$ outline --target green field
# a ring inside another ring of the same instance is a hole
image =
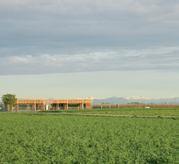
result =
[[[160,108],[162,109],[155,108],[151,109],[137,108],[121,108],[115,109],[116,108],[112,109],[98,109],[92,110],[94,109],[88,110],[71,110],[63,111],[65,110],[53,111],[48,111],[49,113],[53,113],[70,114],[75,114],[90,115],[113,116],[123,116],[140,117],[171,117],[179,119],[179,108]]]
[[[40,114],[28,113],[0,113],[0,119],[1,123],[0,130],[0,163],[96,163],[144,163],[177,163],[178,147],[179,141],[178,131],[179,119],[159,118],[142,118],[102,117],[79,115],[64,115],[60,113],[55,114],[45,113]],[[167,116],[169,112],[172,116],[177,115],[178,111],[171,110],[170,112],[166,110]],[[91,111],[91,113],[107,112],[111,112],[111,110],[102,111],[96,110]],[[125,112],[132,112],[131,109]],[[160,112],[163,116],[163,112],[161,109]],[[119,110],[114,111],[118,114]],[[135,110],[132,111],[137,115]],[[83,113],[79,111],[75,113]]]

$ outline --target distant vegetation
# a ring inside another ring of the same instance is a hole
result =
[[[135,108],[131,107],[123,107],[119,108],[115,108],[111,109],[107,108],[102,109],[98,108],[100,109],[82,110],[71,110],[63,111],[65,110],[51,111],[46,111],[41,113],[62,113],[66,114],[71,113],[83,115],[87,115],[90,114],[96,116],[94,115],[103,116],[120,116],[137,117],[168,117],[175,118],[179,119],[179,107],[163,108],[154,108],[146,109],[142,107]]]

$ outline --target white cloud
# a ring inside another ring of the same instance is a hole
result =
[[[179,32],[178,34],[179,23],[178,19],[179,15],[179,2],[175,0],[174,1],[162,0],[99,0],[95,1],[87,0],[13,0],[0,0],[0,34],[1,38],[0,43],[0,73],[21,73],[29,72],[34,73],[38,70],[38,73],[53,72],[67,72],[84,71],[107,70],[125,70],[134,69],[138,70],[145,69],[178,69],[178,42]]]
[[[147,69],[152,70],[174,70],[179,69],[179,57],[178,55],[179,51],[179,47],[157,47],[149,49],[128,49],[120,48],[111,50],[93,51],[75,52],[72,54],[45,54],[10,56],[5,57],[4,59],[0,61],[0,65],[3,61],[7,61],[7,65],[1,65],[0,68],[2,70],[8,70],[4,67],[11,67],[14,73],[47,73],[51,72],[55,73],[60,72],[77,72],[92,71],[115,70],[143,70]]]
[[[16,64],[14,65],[19,64],[32,64],[34,61],[32,56],[31,55],[28,55],[24,56],[13,56],[7,57],[7,62],[10,64]]]

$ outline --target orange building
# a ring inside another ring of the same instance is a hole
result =
[[[90,99],[48,99],[50,100],[44,99],[17,99],[16,106],[16,110],[34,110],[32,111],[41,110],[61,110],[78,109],[88,109],[92,108],[92,100]]]

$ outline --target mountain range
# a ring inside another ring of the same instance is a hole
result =
[[[110,98],[97,99],[93,99],[93,104],[109,103],[110,104],[124,104],[135,103],[152,104],[179,104],[179,97],[173,98],[152,98],[136,97],[108,97]]]

